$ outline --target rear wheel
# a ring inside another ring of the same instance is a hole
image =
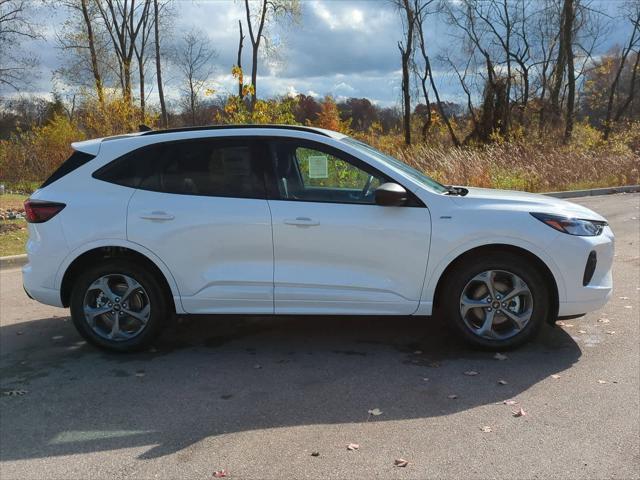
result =
[[[79,276],[75,283],[71,297],[71,313],[74,324],[82,336],[94,345],[116,351],[134,351],[143,348],[157,336],[165,322],[168,313],[166,296],[155,277],[144,266],[121,260],[114,260],[108,263],[91,268]]]
[[[545,283],[543,277],[531,263],[519,256],[509,252],[494,252],[477,259],[467,258],[451,270],[445,282],[440,302],[440,310],[446,319],[465,340],[475,346],[490,349],[504,349],[518,346],[535,336],[546,319],[550,309],[549,288]]]

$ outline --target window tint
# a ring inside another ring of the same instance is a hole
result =
[[[242,141],[234,140],[197,140],[157,144],[137,150],[116,161],[109,170],[96,172],[97,178],[119,184],[149,190],[179,194],[258,198],[264,198],[264,181],[257,160],[256,146],[246,139]]]
[[[74,151],[74,153],[63,163],[54,172],[39,188],[43,188],[58,180],[68,174],[92,160],[96,156],[80,151]]]
[[[374,192],[376,188],[387,181],[385,176],[371,168],[337,152],[332,149],[321,146],[303,145],[284,141],[276,143],[274,149],[276,178],[280,197],[284,199],[326,202],[375,204]]]

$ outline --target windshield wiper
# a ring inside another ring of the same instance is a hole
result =
[[[465,188],[461,187],[457,187],[449,185],[444,185],[447,191],[447,195],[451,195],[464,196],[468,194],[468,190]]]

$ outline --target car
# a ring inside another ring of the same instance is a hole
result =
[[[424,316],[427,330],[431,317],[439,317],[474,347],[498,350],[513,348],[534,337],[544,324],[562,318],[579,316],[603,306],[611,296],[614,236],[604,217],[584,207],[552,197],[520,192],[443,185],[404,163],[342,133],[302,126],[252,125],[155,130],[73,143],[73,155],[25,202],[25,215],[29,223],[28,262],[23,268],[23,286],[30,297],[45,304],[68,308],[80,335],[96,346],[118,351],[134,351],[148,346],[173,316],[195,314],[357,315]]]

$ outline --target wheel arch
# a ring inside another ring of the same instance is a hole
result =
[[[104,261],[110,258],[124,258],[138,263],[145,266],[159,281],[168,298],[170,304],[176,313],[183,313],[178,288],[173,276],[164,263],[151,252],[137,245],[119,241],[117,242],[106,242],[102,244],[93,244],[80,249],[69,255],[59,270],[56,283],[59,287],[61,301],[64,306],[68,308],[74,281],[87,265],[97,261]]]
[[[448,274],[460,264],[475,256],[496,252],[510,252],[525,257],[543,276],[546,282],[551,286],[550,291],[551,310],[547,321],[551,323],[555,322],[558,313],[560,297],[560,292],[558,282],[554,274],[548,264],[537,255],[529,250],[525,248],[511,244],[499,243],[493,243],[474,247],[459,254],[452,260],[447,265],[439,276],[434,290],[433,299],[433,310],[435,311],[438,307],[444,284]]]

